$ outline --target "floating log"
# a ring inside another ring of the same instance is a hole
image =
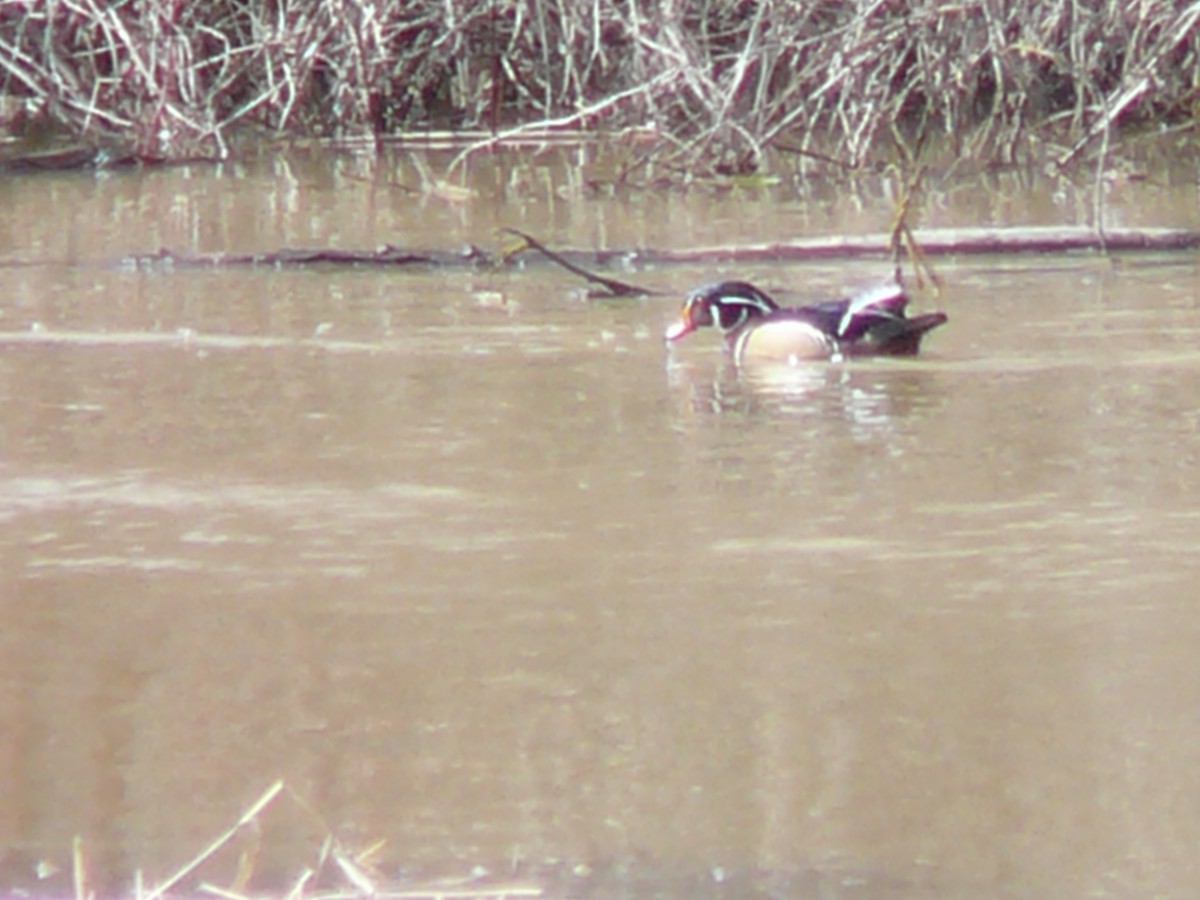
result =
[[[247,266],[266,267],[279,267],[323,265],[344,266],[358,265],[386,266],[425,265],[440,267],[471,266],[493,266],[497,263],[492,255],[478,247],[470,246],[461,251],[407,250],[389,244],[374,250],[347,250],[331,248],[291,248],[247,254],[227,253],[179,254],[164,248],[152,253],[130,254],[118,260],[121,266],[142,269],[166,268],[239,267]]]
[[[458,251],[405,248],[388,245],[371,250],[324,248],[290,248],[254,253],[223,253],[189,254],[167,250],[123,256],[116,265],[141,269],[201,267],[384,266],[425,266],[439,268],[517,268],[540,260],[552,262],[603,286],[612,295],[649,294],[653,291],[581,271],[585,266],[634,268],[647,265],[693,264],[719,262],[790,262],[866,258],[890,259],[891,234],[881,233],[803,238],[759,244],[732,244],[685,248],[551,249],[523,232],[507,229],[524,240],[524,247],[497,254],[473,245]],[[1200,249],[1200,230],[1167,228],[1116,229],[1103,232],[1078,226],[992,227],[923,230],[913,235],[923,256],[1124,252],[1173,252]],[[49,261],[0,260],[0,268],[45,264]]]
[[[1200,248],[1200,230],[1164,228],[1122,229],[1099,232],[1091,228],[1071,226],[928,229],[913,233],[924,255],[975,255],[1073,252],[1176,251]],[[884,233],[807,238],[754,245],[722,245],[681,249],[645,249],[618,254],[614,251],[603,251],[603,257],[621,255],[627,262],[648,264],[687,263],[718,261],[796,261],[872,257],[885,257],[890,254],[891,235]],[[560,254],[569,258],[572,252],[559,250]]]

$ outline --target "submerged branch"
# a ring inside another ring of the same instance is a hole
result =
[[[728,244],[694,248],[552,249],[518,229],[503,229],[522,238],[526,246],[499,255],[474,246],[463,252],[398,248],[390,245],[371,251],[287,248],[256,254],[177,254],[167,250],[124,256],[114,264],[131,269],[258,267],[286,268],[312,265],[507,269],[540,257],[606,289],[607,296],[630,297],[654,295],[657,291],[594,273],[588,267],[612,265],[615,261],[632,266],[736,263],[801,262],[867,258],[892,259],[901,243],[917,264],[932,276],[924,257],[953,255],[1044,254],[1091,252],[1171,252],[1200,249],[1200,229],[1150,228],[1107,229],[1102,233],[1093,228],[1070,226],[1043,227],[934,229],[919,231],[905,228],[884,233],[815,237],[763,244]],[[52,263],[0,259],[0,269]]]
[[[444,267],[495,265],[492,255],[474,245],[462,253],[434,250],[405,250],[389,244],[375,250],[346,250],[331,248],[284,248],[274,251],[249,254],[220,253],[180,254],[164,249],[152,253],[132,254],[122,258],[120,264],[127,267],[139,268],[186,268],[264,266],[280,268],[319,265],[362,266],[390,266],[425,265]]]
[[[518,236],[525,242],[526,248],[535,250],[551,261],[592,283],[598,284],[605,288],[611,296],[642,297],[658,293],[652,290],[634,285],[620,280],[598,275],[571,261],[561,254],[551,250],[539,241],[526,233],[514,228],[503,228],[504,232]]]

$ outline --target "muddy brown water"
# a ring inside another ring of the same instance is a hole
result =
[[[106,894],[128,893],[136,869],[152,884],[198,852],[273,781],[284,777],[324,822],[283,797],[264,814],[255,887],[277,891],[312,863],[325,826],[357,848],[385,838],[380,877],[403,884],[437,876],[523,877],[558,895],[910,897],[1195,896],[1200,889],[1200,274],[1193,256],[945,260],[943,296],[917,298],[951,314],[920,359],[736,373],[710,333],[668,349],[659,340],[679,297],[589,304],[565,271],[153,270],[87,264],[137,251],[497,244],[495,226],[515,223],[557,244],[677,246],[881,228],[889,208],[885,189],[836,199],[823,189],[594,197],[584,192],[578,158],[566,153],[477,167],[477,196],[455,202],[403,192],[362,158],[304,158],[236,168],[10,179],[0,184],[3,256],[0,283],[0,889],[68,893],[72,838],[82,836],[93,882]],[[928,224],[1082,221],[1092,195],[1019,180],[933,195]],[[673,291],[735,273],[812,300],[887,272],[859,264],[672,268],[625,275]],[[1109,212],[1124,223],[1195,224],[1195,183],[1169,179],[1113,189]],[[231,881],[229,853],[205,871],[212,882]]]

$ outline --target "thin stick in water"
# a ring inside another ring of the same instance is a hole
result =
[[[237,823],[220,836],[202,852],[147,895],[144,900],[161,900],[164,894],[193,872],[221,849],[243,828],[253,821],[264,808],[269,805],[282,790],[284,786],[283,780],[278,780],[241,816]]]

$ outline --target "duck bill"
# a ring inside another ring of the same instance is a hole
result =
[[[666,330],[664,337],[667,342],[673,342],[682,338],[696,330],[696,326],[689,315],[686,312],[681,315],[679,319]]]

